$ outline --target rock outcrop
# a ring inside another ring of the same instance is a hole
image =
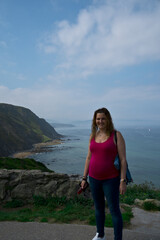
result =
[[[135,199],[135,205],[140,206],[138,207],[143,207],[145,203],[153,204],[154,205],[158,208],[159,207],[160,209],[160,201],[159,201],[156,199],[144,199],[146,200]]]
[[[68,198],[73,198],[77,195],[77,191],[79,187],[79,180],[80,182],[79,176],[75,175],[69,176],[66,174],[59,174],[54,172],[52,173],[47,172],[43,172],[39,170],[10,170],[0,169],[0,201],[3,202],[10,201],[14,199],[20,199],[26,202],[33,202],[33,196],[43,196],[44,198],[57,196],[60,197],[65,196]],[[88,197],[90,194],[88,188]]]

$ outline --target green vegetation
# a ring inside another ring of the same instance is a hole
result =
[[[52,171],[48,169],[43,163],[36,161],[33,159],[26,158],[24,159],[15,158],[7,157],[0,157],[0,169],[16,169],[33,170],[40,170],[50,172]]]
[[[151,211],[160,211],[160,207],[156,206],[154,203],[150,202],[144,202],[143,207],[144,210]]]
[[[145,182],[144,184],[136,185],[138,184],[130,185],[127,188],[127,193],[126,191],[125,195],[121,195],[120,198],[121,203],[125,203],[130,205],[134,204],[135,199],[137,198],[141,200],[150,199],[155,199],[160,200],[160,189],[155,189],[154,185],[151,183]]]
[[[0,221],[18,221],[29,222],[33,221],[46,222],[54,223],[52,222],[63,223],[79,223],[83,224],[96,225],[95,219],[94,208],[92,199],[86,199],[82,197],[77,197],[74,199],[68,199],[65,197],[60,198],[58,197],[50,198],[46,199],[42,197],[38,196],[34,196],[33,200],[33,204],[29,206],[24,206],[21,200],[12,201],[4,205],[0,212]],[[123,209],[122,217],[123,215],[124,226],[128,225],[132,216],[132,212],[130,206]],[[107,214],[105,227],[113,227],[111,218],[111,214]]]
[[[34,144],[48,141],[49,140],[58,139],[62,136],[61,135],[57,133],[53,127],[43,119],[38,117],[30,110],[29,109],[8,104],[0,103],[0,117],[1,121],[0,128],[0,156],[3,157],[9,156],[16,152],[25,151],[23,150],[31,149],[33,145]]]
[[[42,134],[43,141],[41,142],[45,142],[44,143],[52,140],[53,139],[49,138],[46,136]]]
[[[79,223],[83,224],[96,225],[95,219],[94,208],[92,199],[86,199],[82,197],[77,197],[74,199],[68,199],[65,197],[44,198],[39,196],[34,196],[32,204],[26,206],[24,202],[20,199],[15,199],[11,201],[0,207],[0,221],[24,221],[22,222],[31,221],[47,222],[68,223]],[[132,184],[128,186],[126,194],[120,197],[124,226],[128,226],[132,217],[133,217],[132,210],[132,206],[136,198],[141,200],[150,199],[155,199],[160,200],[160,189],[155,189],[152,183],[146,183],[140,185]],[[38,162],[33,159],[28,159],[6,158],[2,157],[4,158],[0,158],[0,169],[25,169],[29,170],[34,169],[39,169],[43,171],[50,171],[42,163]],[[160,208],[156,206],[151,202],[145,202],[142,207],[146,210],[160,210]],[[112,222],[111,215],[107,213],[106,216],[106,227],[113,227]],[[108,212],[107,205],[105,210]]]
[[[76,223],[92,225],[96,225],[93,201],[90,199],[86,199],[82,196],[72,199],[68,199],[64,196],[65,197],[51,197],[46,199],[40,196],[33,196],[33,203],[29,205],[25,205],[25,203],[20,199],[15,199],[3,205],[0,209],[0,221],[21,221],[26,222],[34,221],[54,223],[54,222],[61,223]],[[155,189],[152,184],[144,183],[146,184],[134,185],[128,186],[127,190],[126,195],[120,197],[121,204],[122,214],[124,225],[126,228],[130,223],[130,221],[133,216],[132,211],[132,205],[136,198],[144,200],[144,199],[149,198],[160,200],[160,190]],[[105,227],[113,227],[111,215],[108,212],[107,203],[106,206],[106,220]],[[155,206],[152,202],[147,202],[142,206],[146,210],[160,210],[160,208]]]
[[[23,201],[18,199],[15,199],[11,201],[5,203],[4,207],[7,208],[16,208],[24,206],[24,205]]]
[[[30,122],[30,124],[34,133],[38,136],[40,137],[40,140],[41,138],[43,143],[43,138],[48,138],[50,140],[52,139],[50,138],[49,138],[46,136],[45,136],[40,128],[40,126],[36,125],[38,124],[34,122]]]

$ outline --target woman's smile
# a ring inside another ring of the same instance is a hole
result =
[[[98,128],[106,128],[106,125],[107,121],[106,117],[104,113],[97,113],[96,119],[96,123]]]

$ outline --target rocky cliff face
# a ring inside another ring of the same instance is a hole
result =
[[[27,202],[32,202],[34,196],[43,196],[44,198],[57,196],[60,197],[65,196],[68,198],[73,198],[77,195],[77,191],[79,187],[79,177],[74,175],[70,176],[63,174],[43,172],[39,170],[10,170],[0,169],[0,202],[10,201],[14,199],[19,199],[23,200]],[[87,189],[88,197],[90,197],[89,189]]]
[[[32,145],[36,143],[50,141],[48,140],[58,139],[61,137],[49,123],[35,115],[32,111],[23,107],[14,106],[9,104],[2,104],[1,102],[0,107],[0,156],[8,156],[16,152],[26,150],[32,148]]]

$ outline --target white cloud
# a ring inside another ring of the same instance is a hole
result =
[[[83,76],[84,72],[88,72],[90,74],[98,70],[104,70],[113,67],[126,66],[149,60],[155,60],[160,59],[160,30],[159,26],[160,18],[160,2],[155,0],[150,3],[150,1],[144,0],[140,1],[134,0],[125,1],[121,0],[114,1],[103,1],[104,3],[98,6],[98,4],[90,6],[89,8],[81,11],[78,16],[76,23],[70,23],[66,20],[56,23],[56,29],[52,32],[48,33],[47,37],[41,45],[46,53],[58,53],[62,58],[60,65],[63,66],[66,62],[69,64],[71,69],[74,68]]]
[[[5,88],[7,87],[0,86],[0,102],[7,103],[24,106],[30,109],[40,117],[66,122],[66,121],[91,119],[94,111],[98,108],[102,107],[106,107],[112,112],[114,117],[118,118],[129,119],[136,118],[142,119],[147,118],[160,120],[159,117],[160,105],[159,107],[160,97],[159,93],[160,91],[160,86],[147,86],[118,88],[110,89],[106,89],[105,94],[97,94],[89,93],[87,89],[86,90],[82,89],[62,90],[49,86],[45,88],[41,89],[22,89],[24,88],[11,89]]]
[[[115,102],[127,102],[132,101],[136,102],[159,101],[160,99],[160,86],[153,85],[151,86],[146,86],[128,87],[124,87],[114,88],[110,90],[103,96],[103,101],[107,100],[112,99],[111,101],[114,103]]]

